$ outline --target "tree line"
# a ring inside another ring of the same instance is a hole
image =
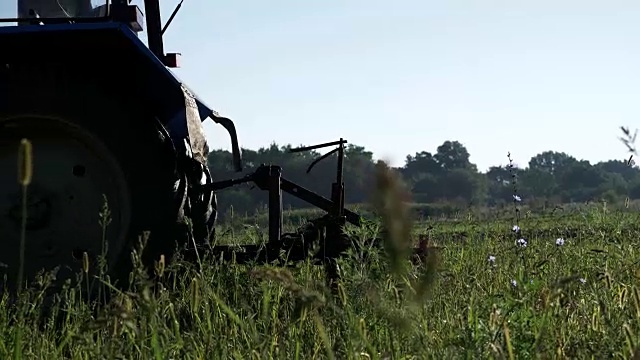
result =
[[[477,166],[469,161],[470,155],[464,145],[457,141],[446,141],[432,152],[422,151],[406,157],[404,166],[396,168],[411,189],[414,202],[425,204],[452,203],[461,206],[497,206],[509,204],[515,191],[530,203],[556,204],[602,200],[613,202],[627,198],[640,200],[640,170],[630,162],[622,160],[611,160],[593,164],[562,152],[546,151],[531,158],[525,168],[507,165],[493,166],[486,172],[478,171]],[[222,180],[239,177],[250,172],[261,164],[272,164],[282,166],[284,177],[324,196],[329,197],[331,183],[336,177],[337,156],[332,156],[320,162],[307,174],[307,167],[325,152],[311,151],[291,153],[292,145],[281,146],[273,144],[257,150],[243,149],[245,171],[241,174],[235,173],[231,166],[231,154],[224,150],[214,150],[209,154],[208,161],[214,180]],[[373,175],[375,164],[372,153],[361,146],[350,144],[346,146],[344,164],[345,188],[345,201],[349,204],[369,202],[373,187]],[[247,185],[221,190],[218,194],[219,211],[225,213],[232,205],[234,211],[242,213],[250,212],[267,204],[267,193]],[[284,209],[310,207],[306,203],[291,196],[283,195]]]

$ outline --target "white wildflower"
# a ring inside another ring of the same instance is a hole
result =
[[[522,200],[520,196],[516,195],[513,195],[513,199],[517,202],[520,202]]]
[[[556,243],[557,246],[563,246],[565,242],[566,241],[562,238],[557,238],[555,243]]]
[[[514,288],[517,287],[517,281],[515,280],[511,280],[510,282],[513,288],[514,286]]]
[[[582,278],[579,279],[579,280],[582,284],[586,284],[586,279]]]
[[[488,258],[488,262],[492,264],[494,264],[496,259],[496,257],[492,255],[491,254]]]
[[[520,227],[517,225],[513,225],[512,230],[514,232],[519,233],[520,231]]]
[[[527,241],[523,238],[521,238],[516,241],[516,245],[520,247],[527,247]]]

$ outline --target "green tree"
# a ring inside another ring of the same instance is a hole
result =
[[[486,184],[484,181],[483,176],[471,169],[459,168],[454,168],[444,173],[439,180],[439,188],[442,189],[443,194],[443,198],[451,200],[462,200],[468,203],[483,203],[486,196]]]
[[[488,201],[490,205],[503,204],[510,200],[513,193],[512,178],[512,174],[507,166],[491,166],[485,175],[486,179]],[[518,169],[511,170],[515,173]]]
[[[402,170],[403,176],[407,179],[416,181],[424,174],[429,174],[433,176],[439,176],[442,172],[442,167],[436,159],[430,152],[423,151],[417,153],[413,156],[409,155],[406,157],[405,164]]]
[[[600,162],[594,165],[606,173],[611,173],[620,174],[627,182],[631,180],[640,174],[640,172],[637,167],[632,166],[627,163],[627,161],[621,160],[607,160],[609,161]]]
[[[477,170],[476,166],[469,161],[470,155],[465,146],[457,141],[446,141],[437,148],[437,153],[433,156],[434,158],[443,170],[464,169],[468,169]]]
[[[606,181],[605,174],[599,168],[591,166],[590,162],[582,160],[570,163],[564,167],[558,178],[558,185],[561,190],[561,196],[563,201],[568,202],[581,202],[591,200],[599,197],[602,193],[601,185]]]
[[[554,175],[561,173],[563,169],[576,162],[577,160],[573,157],[563,152],[546,151],[533,157],[529,162],[529,168],[539,170]]]

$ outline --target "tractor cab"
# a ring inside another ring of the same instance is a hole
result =
[[[0,25],[35,25],[105,23],[114,22],[124,24],[136,33],[144,31],[144,16],[140,8],[129,0],[18,0],[14,5],[10,3],[0,4]],[[144,5],[149,6],[152,22],[149,30],[154,34],[153,46],[157,46],[156,42],[161,41],[159,8],[157,0],[151,1],[146,0]]]
[[[53,18],[58,18],[62,19],[69,18],[88,18],[105,17],[107,14],[108,0],[17,0],[17,18],[22,19]]]

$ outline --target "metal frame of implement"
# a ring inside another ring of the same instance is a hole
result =
[[[260,165],[255,172],[238,179],[231,179],[200,186],[208,190],[220,190],[240,184],[252,182],[261,190],[268,191],[269,197],[268,207],[269,211],[269,234],[267,246],[251,245],[240,247],[245,250],[240,258],[235,254],[236,261],[244,262],[257,260],[263,262],[276,260],[282,250],[288,251],[295,250],[289,253],[289,260],[303,260],[307,254],[286,246],[295,246],[295,244],[286,244],[283,240],[282,229],[283,225],[282,192],[285,192],[327,212],[327,216],[323,217],[327,232],[327,238],[336,239],[341,237],[341,229],[347,222],[357,226],[361,224],[360,216],[344,207],[344,191],[343,170],[344,146],[348,141],[341,139],[337,141],[310,146],[291,149],[291,153],[313,150],[337,145],[337,148],[331,151],[314,161],[308,168],[307,173],[320,161],[336,153],[338,154],[338,159],[336,180],[332,183],[330,200],[282,177],[282,167],[274,165]],[[213,253],[226,253],[229,258],[232,252],[238,246],[214,246]],[[311,244],[304,244],[305,248]]]

